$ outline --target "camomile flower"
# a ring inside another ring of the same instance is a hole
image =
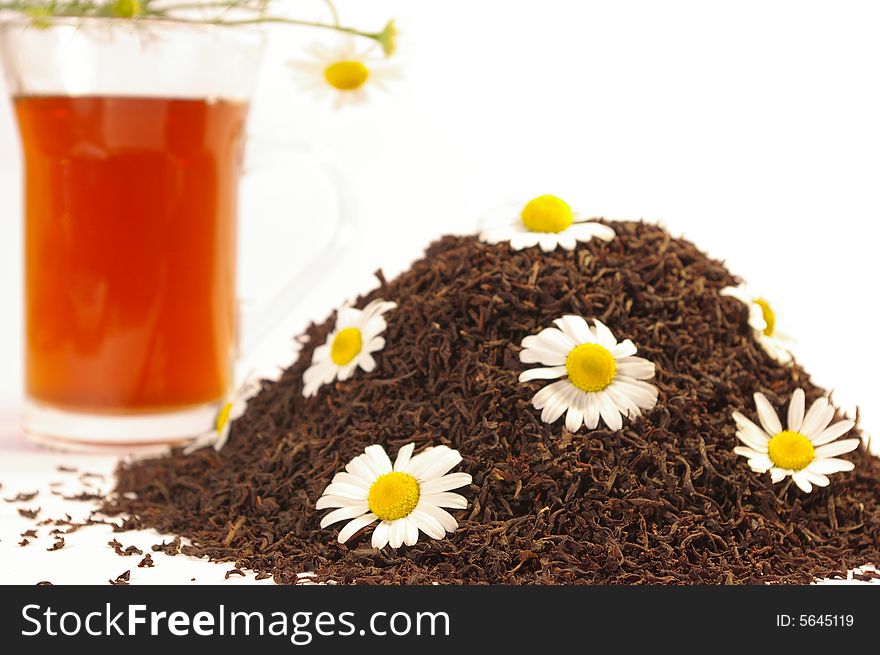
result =
[[[746,305],[749,311],[748,325],[753,329],[754,336],[765,351],[774,359],[783,365],[792,362],[792,355],[782,342],[788,340],[778,331],[777,317],[767,300],[752,293],[744,283],[736,287],[726,287],[720,291],[720,295],[734,298]]]
[[[382,58],[371,55],[370,51],[358,51],[354,40],[346,37],[336,49],[329,49],[321,44],[313,44],[309,50],[309,59],[287,63],[301,80],[304,86],[320,96],[335,95],[335,104],[337,108],[350,104],[359,104],[365,102],[368,96],[367,91],[370,86],[385,90],[385,82],[399,77],[397,67]]]
[[[314,350],[310,366],[303,375],[303,395],[308,398],[314,396],[322,385],[326,384],[337,378],[341,381],[348,380],[358,367],[367,372],[371,372],[376,366],[373,354],[385,347],[385,339],[379,335],[388,327],[383,314],[397,307],[396,303],[380,300],[374,300],[361,310],[346,306],[338,310],[336,324],[325,343]]]
[[[610,242],[615,236],[613,229],[600,223],[585,220],[576,216],[571,208],[565,201],[554,195],[542,195],[531,200],[516,213],[516,209],[508,208],[504,210],[504,224],[487,226],[480,234],[480,240],[493,244],[508,241],[513,249],[520,250],[539,245],[543,251],[549,252],[560,246],[567,250],[573,250],[579,242],[587,242],[594,238]]]
[[[596,319],[592,328],[579,316],[567,315],[554,321],[556,328],[551,327],[523,339],[520,360],[525,363],[543,363],[547,368],[532,368],[519,375],[519,382],[563,378],[539,390],[532,400],[533,407],[542,410],[541,419],[546,423],[553,423],[566,413],[565,426],[570,432],[576,432],[583,423],[590,429],[597,428],[600,417],[611,430],[621,430],[623,417],[635,418],[655,406],[658,396],[658,389],[645,381],[655,375],[655,365],[644,358],[636,357],[637,348],[629,339],[619,342],[605,325]]]
[[[818,398],[805,415],[805,394],[801,388],[794,390],[788,409],[787,428],[783,428],[775,410],[763,393],[755,393],[754,397],[761,428],[736,410],[731,414],[737,426],[736,436],[745,446],[734,447],[734,453],[748,458],[748,463],[752,470],[759,473],[770,472],[772,482],[777,483],[789,476],[802,491],[809,493],[814,485],[824,487],[829,485],[828,474],[853,470],[854,463],[836,457],[853,451],[860,445],[860,438],[837,440],[855,426],[854,421],[847,419],[831,424],[836,410],[825,397]]]
[[[218,451],[224,447],[229,437],[232,422],[243,415],[247,406],[247,401],[258,393],[260,389],[259,381],[249,374],[245,380],[229,397],[218,410],[212,430],[194,439],[184,450],[184,454],[189,454],[206,447],[211,446]]]
[[[338,542],[344,543],[360,530],[378,521],[372,535],[372,547],[381,548],[388,544],[394,549],[404,544],[411,546],[417,542],[420,530],[433,539],[441,539],[458,528],[458,524],[454,517],[443,508],[466,509],[467,499],[451,491],[471,484],[472,476],[462,472],[448,473],[463,460],[459,452],[446,446],[431,447],[413,457],[414,443],[401,447],[393,465],[381,445],[372,445],[346,465],[345,472],[337,473],[316,503],[316,510],[336,508],[321,520],[322,528],[343,520],[349,521],[338,533]]]

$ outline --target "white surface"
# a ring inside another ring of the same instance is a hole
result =
[[[281,62],[318,35],[308,31],[276,32],[253,111],[252,133],[305,139],[334,154],[356,184],[364,227],[355,252],[327,268],[326,279],[307,294],[264,346],[259,362],[269,369],[292,358],[291,336],[346,298],[373,286],[372,271],[381,266],[390,276],[405,267],[431,239],[445,232],[471,232],[477,216],[496,203],[548,192],[567,197],[590,214],[661,221],[726,263],[774,303],[786,330],[799,340],[795,352],[820,384],[836,389],[836,398],[847,407],[861,404],[863,426],[877,434],[880,417],[877,395],[880,351],[874,344],[878,314],[876,258],[880,196],[880,86],[876,83],[880,49],[880,7],[870,1],[606,2],[467,0],[428,3],[399,0],[339,1],[344,18],[379,28],[387,15],[399,17],[404,78],[389,95],[374,94],[368,106],[336,113],[297,90]],[[9,106],[0,103],[0,293],[5,309],[0,327],[0,396],[13,408],[20,395],[21,312],[20,177],[18,147]],[[247,219],[242,244],[243,267],[268,273],[305,256],[322,227],[303,212],[284,215],[282,207],[321,207],[307,189],[291,183],[251,205],[258,215]],[[78,546],[40,557],[60,580],[113,577],[129,566],[108,549]],[[32,470],[34,486],[67,457],[0,453],[0,482]],[[271,278],[252,273],[244,275],[246,295],[271,288]],[[3,517],[0,538],[4,564],[13,527]],[[6,569],[27,583],[32,577],[17,560]],[[7,447],[18,448],[14,430],[5,430]],[[87,529],[70,536],[86,539]]]
[[[45,452],[0,452],[4,465],[0,505],[0,559],[4,570],[0,575],[1,584],[35,584],[44,580],[57,584],[106,584],[128,570],[131,584],[163,584],[272,583],[271,579],[257,582],[252,572],[245,577],[233,575],[227,581],[224,574],[234,568],[234,563],[216,564],[183,555],[170,556],[150,550],[152,545],[171,541],[173,536],[147,531],[115,533],[109,525],[90,525],[65,536],[65,547],[56,551],[47,551],[55,542],[55,536],[50,534],[56,525],[34,527],[39,520],[64,518],[69,513],[73,522],[80,522],[88,516],[95,503],[80,501],[66,501],[51,491],[69,495],[109,488],[116,458],[104,456],[59,456]],[[115,538],[125,547],[133,545],[152,556],[154,568],[138,568],[143,555],[119,556],[107,543]],[[34,528],[39,536],[25,546],[18,545],[22,540],[22,532]],[[20,493],[28,493],[39,491],[36,497],[26,502],[5,502]],[[19,516],[18,508],[41,510],[35,520]],[[62,461],[66,467],[77,467],[79,472],[61,472],[56,469]],[[104,479],[81,476],[84,472],[102,475]],[[68,526],[61,525],[57,529],[68,530]],[[61,486],[48,486],[61,481]]]

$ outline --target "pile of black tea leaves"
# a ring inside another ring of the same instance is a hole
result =
[[[718,292],[739,282],[723,265],[659,227],[640,222],[608,222],[618,234],[610,243],[594,239],[570,251],[513,250],[508,244],[487,245],[474,236],[441,238],[408,270],[389,282],[378,272],[379,287],[356,301],[357,308],[378,297],[399,303],[387,316],[386,347],[376,354],[376,370],[323,386],[314,398],[304,399],[302,378],[316,346],[324,343],[335,318],[308,327],[299,359],[275,381],[266,381],[232,428],[227,446],[120,465],[116,492],[105,501],[104,511],[123,518],[126,529],[153,528],[187,538],[181,552],[236,564],[282,583],[296,583],[303,572],[314,574],[309,580],[365,584],[670,584],[807,583],[817,579],[845,577],[850,568],[880,563],[880,462],[863,446],[846,457],[855,463],[855,470],[831,476],[831,485],[805,495],[788,479],[775,485],[732,451],[738,445],[731,413],[736,410],[757,421],[752,393],[762,391],[783,415],[793,390],[802,387],[809,403],[823,394],[799,365],[782,366],[768,356],[751,334],[745,305]],[[460,529],[440,541],[421,535],[415,547],[372,549],[369,527],[343,545],[336,540],[341,523],[321,530],[315,503],[335,473],[370,444],[382,444],[393,459],[399,447],[412,441],[421,446],[446,444],[464,456],[456,470],[472,474],[472,486],[457,490],[469,499],[468,509],[453,511]],[[615,432],[604,428],[568,433],[562,420],[546,425],[529,402],[540,384],[518,382],[520,341],[567,313],[602,320],[619,339],[630,338],[643,356],[656,364],[657,406]]]

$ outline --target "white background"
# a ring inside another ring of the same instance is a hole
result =
[[[394,273],[406,266],[430,240],[446,232],[471,232],[479,215],[496,204],[545,192],[563,196],[591,215],[659,221],[722,260],[774,303],[784,328],[798,339],[794,352],[819,383],[834,389],[845,407],[861,404],[864,427],[878,432],[877,258],[880,164],[880,13],[873,2],[750,1],[720,2],[448,0],[441,2],[339,0],[344,21],[378,29],[389,15],[397,17],[402,32],[399,62],[404,77],[386,93],[374,93],[367,106],[335,112],[300,89],[283,64],[318,38],[331,43],[330,35],[304,30],[275,31],[252,117],[251,132],[261,137],[303,139],[331,155],[354,181],[362,226],[356,249],[340,261],[328,261],[319,281],[298,303],[262,350],[262,361],[281,365],[292,357],[290,337],[310,319],[320,319],[344,299],[369,288],[376,267]],[[20,395],[21,240],[19,150],[9,106],[0,102],[0,385],[7,417],[11,417]],[[245,216],[242,256],[247,294],[272,289],[273,281],[258,271],[292,268],[320,237],[316,216],[289,208],[316,202],[293,177]],[[324,17],[320,2],[300,2],[302,16]],[[0,450],[0,475],[23,460]],[[7,449],[20,443],[13,429],[5,430]]]

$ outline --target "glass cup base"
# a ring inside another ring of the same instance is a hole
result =
[[[32,401],[26,401],[22,417],[23,428],[28,441],[63,451],[115,454],[144,454],[161,453],[173,447],[184,446],[193,439],[211,430],[222,402],[218,401],[176,411],[141,414],[105,414],[85,413],[63,410]]]

